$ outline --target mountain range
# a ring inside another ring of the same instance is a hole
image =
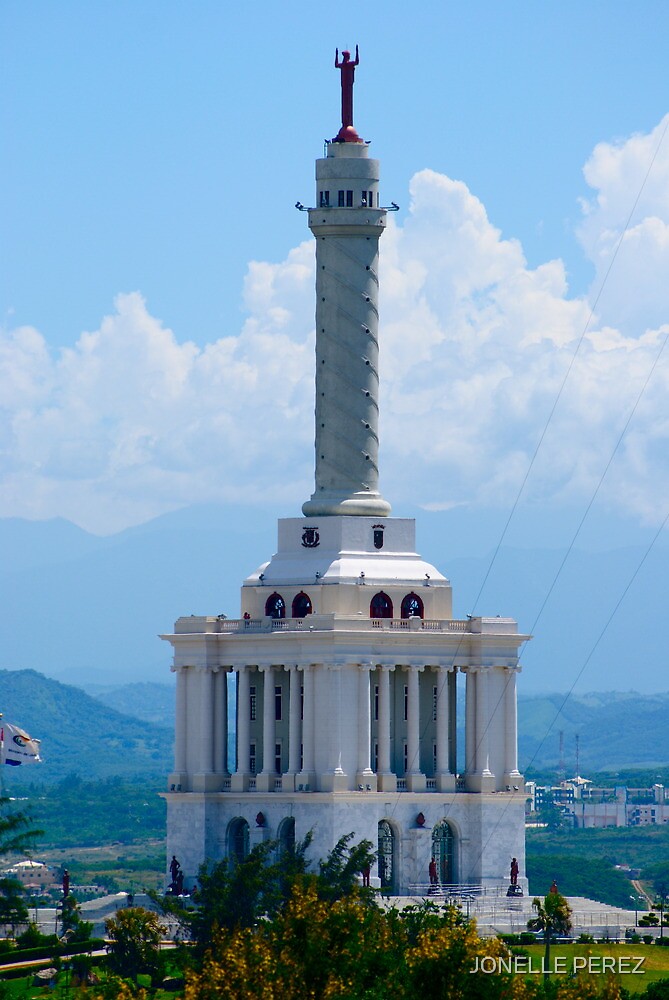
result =
[[[169,682],[170,647],[159,639],[180,615],[226,613],[230,618],[239,614],[239,588],[243,579],[275,551],[275,511],[241,504],[188,507],[108,537],[94,536],[63,520],[38,522],[0,518],[0,617],[1,631],[0,669],[32,669],[88,689],[149,681]],[[521,507],[505,530],[505,514],[459,508],[441,511],[401,510],[396,515],[417,517],[418,550],[450,578],[453,585],[455,618],[469,613],[515,617],[521,631],[535,633],[523,652],[519,692],[526,694],[559,690],[635,690],[650,693],[667,689],[667,646],[662,623],[669,602],[668,543],[662,534],[651,548],[654,531],[600,510],[590,516],[571,545],[582,514],[577,510]]]

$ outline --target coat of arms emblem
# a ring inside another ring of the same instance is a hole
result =
[[[309,548],[317,547],[320,542],[320,538],[318,530],[316,527],[305,527],[302,536],[302,546]]]

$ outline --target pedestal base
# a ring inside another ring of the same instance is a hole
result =
[[[377,774],[377,787],[378,791],[389,792],[397,792],[397,778],[395,774],[391,773],[385,774]]]
[[[238,773],[231,774],[230,790],[234,792],[246,792],[249,788],[249,781],[250,775],[247,773]]]
[[[224,775],[214,773],[203,772],[192,775],[192,791],[207,792],[222,791],[224,782]]]
[[[476,773],[465,776],[465,786],[467,791],[476,792],[494,792],[496,789],[496,780],[494,775],[490,773]]]
[[[406,786],[408,791],[417,792],[422,792],[426,790],[426,777],[423,773],[406,774]]]
[[[348,784],[348,777],[346,774],[334,772],[330,773],[321,774],[319,781],[319,790],[326,792],[349,791]]]
[[[377,775],[370,771],[364,771],[356,773],[356,782],[358,786],[362,786],[363,789],[368,792],[377,792]]]

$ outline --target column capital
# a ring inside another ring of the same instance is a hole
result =
[[[426,665],[426,669],[428,669],[436,673],[453,673],[457,672],[457,667],[453,664],[445,665],[447,664],[438,663],[436,664],[432,664]]]
[[[380,663],[376,664],[374,668],[381,671],[389,673],[390,672],[394,672],[396,668],[396,664],[392,663],[393,664],[387,663]]]
[[[415,671],[419,673],[425,671],[425,663],[411,662],[410,663],[398,664],[397,666],[409,673],[410,672]]]

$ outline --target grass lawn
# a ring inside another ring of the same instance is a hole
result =
[[[643,992],[650,981],[669,977],[669,948],[652,945],[624,943],[616,944],[559,944],[551,946],[549,968],[553,968],[556,957],[564,958],[566,968],[571,971],[574,957],[594,957],[593,969],[601,969],[601,964],[597,959],[609,955],[617,961],[643,957],[644,961],[639,970],[644,974],[623,974],[619,977],[621,985],[631,992]],[[511,951],[531,956],[533,968],[540,969],[544,950],[543,944],[515,947]],[[636,963],[623,961],[623,967],[633,968]],[[600,975],[602,982],[605,976]]]

